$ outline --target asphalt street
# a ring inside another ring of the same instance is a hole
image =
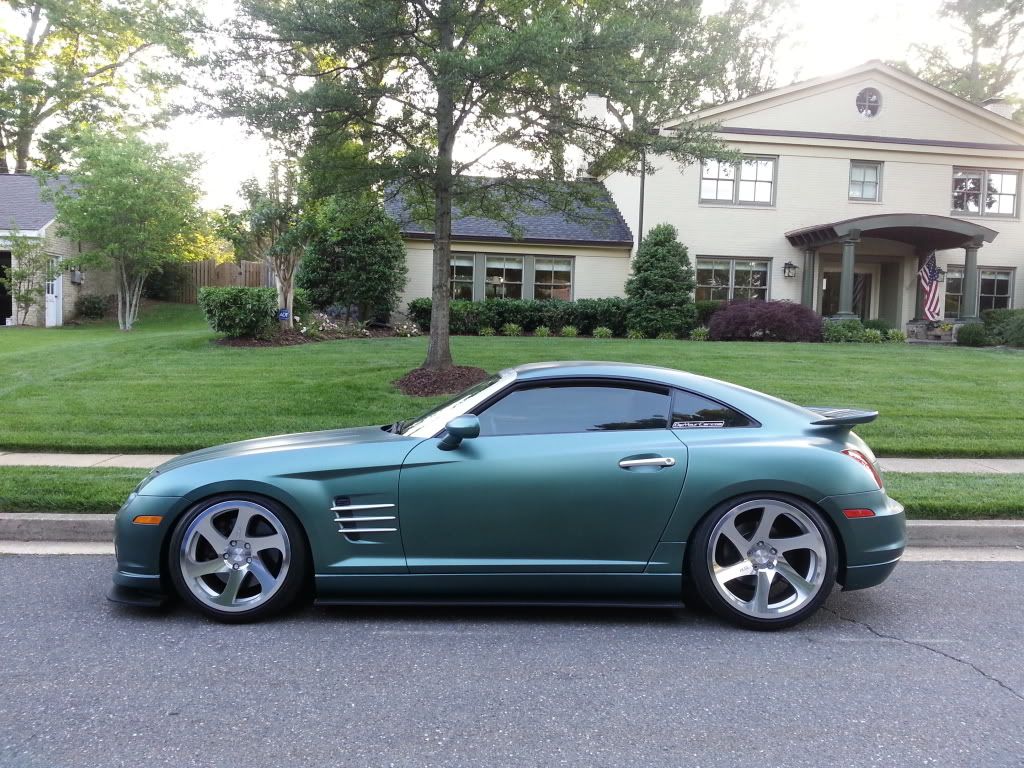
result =
[[[687,611],[491,609],[309,609],[265,625],[230,627],[216,625],[179,609],[153,613],[115,606],[103,600],[113,562],[109,556],[0,556],[0,767],[36,768],[139,766],[687,766],[1024,766],[1024,562],[907,562],[881,588],[831,596],[827,609],[800,628],[770,635],[740,631]]]

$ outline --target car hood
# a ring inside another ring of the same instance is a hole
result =
[[[157,467],[154,474],[159,474],[188,465],[200,462],[261,454],[272,452],[314,448],[334,448],[392,441],[408,441],[414,439],[393,434],[377,426],[352,428],[280,435],[260,438],[224,444],[181,455]]]

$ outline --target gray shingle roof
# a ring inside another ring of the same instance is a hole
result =
[[[453,209],[452,239],[464,241],[496,241],[603,246],[633,246],[633,235],[604,185],[595,181],[572,182],[597,186],[597,199],[602,204],[598,206],[579,206],[576,215],[570,216],[562,212],[548,210],[542,202],[530,202],[525,209],[515,214],[515,221],[522,233],[521,239],[512,236],[503,222],[476,216],[462,216],[457,209]],[[399,194],[385,196],[385,211],[399,223],[403,235],[411,238],[432,239],[432,228],[413,220],[406,200]]]
[[[56,214],[53,203],[42,200],[40,182],[35,176],[24,174],[0,174],[0,230],[8,230],[13,226],[22,231],[36,231],[42,229],[55,218]],[[55,181],[48,181],[50,185],[66,182],[66,177],[60,177]]]

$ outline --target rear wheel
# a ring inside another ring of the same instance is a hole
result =
[[[813,614],[829,595],[835,583],[838,561],[837,543],[831,529],[821,513],[805,502],[791,497],[751,495],[729,501],[712,511],[695,529],[688,555],[687,570],[693,586],[703,601],[717,613],[733,623],[751,629],[770,630],[793,626]]]
[[[226,495],[205,500],[186,513],[174,530],[168,553],[169,573],[176,589],[185,602],[206,615],[221,621],[235,623],[259,620],[280,612],[294,604],[304,585],[308,559],[303,533],[293,515],[282,506],[268,499],[246,495]]]

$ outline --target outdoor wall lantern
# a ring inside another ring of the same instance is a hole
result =
[[[941,269],[937,269],[937,283],[944,283],[945,281],[946,271]]]
[[[796,276],[797,266],[792,261],[787,261],[783,266],[783,273],[785,278],[792,278]]]

